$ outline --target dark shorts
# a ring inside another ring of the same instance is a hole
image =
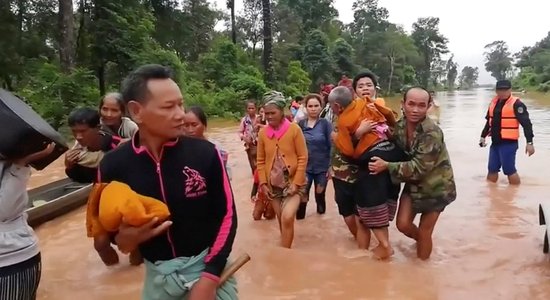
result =
[[[338,210],[340,215],[346,217],[357,214],[356,205],[354,198],[355,190],[355,184],[343,181],[339,179],[334,178],[332,179],[335,193],[335,200],[338,206]]]
[[[490,148],[488,166],[488,173],[499,173],[501,168],[502,168],[504,175],[514,175],[517,171],[515,165],[516,157],[516,153],[518,149],[518,142],[513,143],[509,143],[491,144]]]

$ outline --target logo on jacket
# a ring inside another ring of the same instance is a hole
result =
[[[184,167],[183,173],[186,177],[185,184],[185,196],[188,198],[194,198],[202,196],[207,194],[207,189],[206,182],[203,176],[196,170],[188,167]]]

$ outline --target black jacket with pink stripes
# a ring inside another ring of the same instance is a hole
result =
[[[140,251],[144,258],[151,262],[185,256],[194,256],[209,248],[208,254],[205,259],[206,268],[202,274],[217,281],[225,266],[235,238],[237,226],[237,216],[231,187],[219,153],[213,144],[207,141],[188,137],[182,137],[165,145],[161,153],[160,161],[156,161],[146,148],[139,145],[139,132],[131,141],[123,144],[107,154],[101,162],[98,174],[98,182],[120,181],[127,184],[137,193],[164,201],[168,205],[173,223],[167,232],[140,245]]]

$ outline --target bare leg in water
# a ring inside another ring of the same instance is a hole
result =
[[[389,238],[389,230],[388,227],[376,228],[372,229],[373,233],[380,244],[372,250],[374,255],[377,259],[384,260],[389,258],[394,252],[390,245]]]
[[[363,249],[368,250],[369,246],[370,246],[371,234],[370,230],[364,225],[362,224],[360,219],[358,216],[354,216],[355,218],[357,230],[356,240],[358,245],[359,249]]]
[[[417,257],[423,260],[427,260],[430,256],[432,251],[432,235],[437,221],[440,214],[439,212],[431,212],[427,213],[423,213],[421,216],[419,227],[417,245]]]
[[[354,239],[357,239],[357,229],[358,225],[356,221],[356,217],[355,215],[351,215],[351,216],[344,217],[344,221],[346,224],[349,230],[352,234],[354,237]]]
[[[414,223],[414,219],[416,215],[412,211],[412,207],[410,195],[403,193],[400,198],[399,202],[399,206],[397,214],[397,227],[399,231],[411,239],[418,240],[418,227]]]
[[[398,230],[410,238],[417,241],[417,257],[423,260],[427,260],[431,254],[433,246],[432,236],[434,228],[440,214],[439,212],[433,212],[425,213],[421,215],[420,223],[418,228],[413,222],[416,215],[412,211],[412,207],[410,195],[404,193],[401,197],[397,217],[397,224]]]
[[[300,202],[300,195],[294,195],[289,197],[284,200],[285,204],[283,206],[281,201],[275,200],[272,201],[273,207],[277,216],[278,221],[281,234],[281,246],[287,248],[291,248],[293,242],[294,232],[294,221],[296,217],[296,213],[298,209]]]
[[[508,175],[508,180],[510,185],[520,185],[521,182],[519,174],[517,172],[511,175]]]
[[[517,185],[521,184],[521,180],[519,175],[517,172],[511,175],[508,175],[508,181],[510,185]],[[499,174],[497,173],[488,173],[487,177],[487,181],[495,183],[498,181]]]
[[[488,173],[487,176],[487,181],[495,183],[498,181],[498,177],[499,177],[498,173]]]
[[[115,265],[119,262],[119,258],[118,254],[115,249],[111,245],[111,241],[108,234],[104,234],[96,237],[94,237],[94,247],[99,255],[104,264],[107,266]]]

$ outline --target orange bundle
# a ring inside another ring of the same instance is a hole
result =
[[[127,185],[120,182],[114,181],[107,184],[97,184],[93,187],[88,200],[86,221],[88,237],[95,237],[110,232],[116,232],[123,221],[129,225],[134,226],[142,226],[156,217],[161,221],[168,219],[170,213],[165,203],[153,198],[141,195],[135,192]]]

